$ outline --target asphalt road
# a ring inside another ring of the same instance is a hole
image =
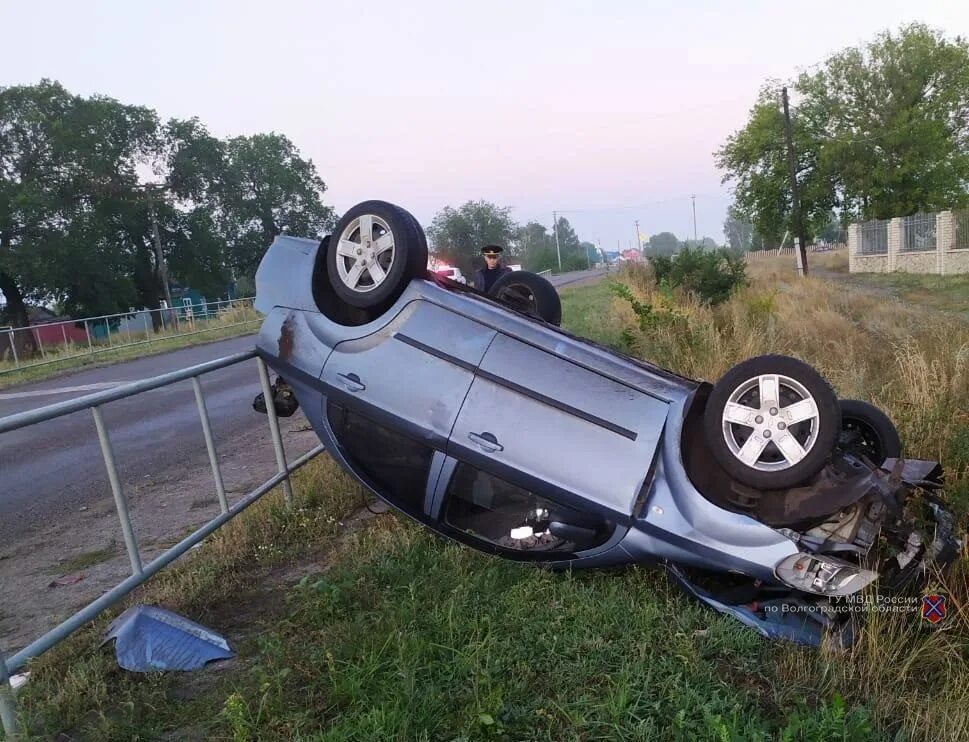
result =
[[[597,277],[606,275],[605,269],[593,269],[591,270],[571,272],[558,275],[554,275],[550,277],[550,282],[557,287],[563,287],[581,281]]]
[[[0,544],[33,524],[70,513],[109,491],[91,411],[82,412],[0,435]],[[123,482],[128,482],[174,470],[205,464],[207,457],[190,380],[106,405],[102,408]],[[252,348],[255,336],[250,335],[65,375],[39,382],[0,390],[0,417],[172,371]],[[244,430],[266,425],[265,417],[254,412],[249,404],[260,388],[254,360],[204,375],[201,380],[215,440],[224,440]]]
[[[0,544],[37,524],[72,513],[110,491],[91,413],[86,411],[0,435]],[[103,410],[123,483],[127,483],[207,465],[207,457],[191,384],[187,381],[106,405]],[[0,417],[77,397],[124,383],[154,376],[253,348],[254,336],[250,335],[106,366],[70,373],[55,378],[0,390]],[[251,361],[204,375],[202,385],[216,442],[226,441],[266,424],[265,417],[251,410],[251,401],[260,389],[255,363]],[[552,276],[553,285],[564,286],[605,274],[594,270]]]

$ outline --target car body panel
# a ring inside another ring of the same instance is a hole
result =
[[[392,321],[378,331],[359,338],[344,340],[336,345],[324,366],[321,380],[327,387],[352,395],[356,403],[379,415],[395,417],[413,434],[443,449],[474,377],[474,372],[496,334],[494,330],[424,301],[416,300],[408,303]]]
[[[526,476],[545,482],[551,489],[572,494],[566,499],[586,498],[624,520],[629,517],[661,437],[668,404],[500,333],[485,355],[454,428],[449,451],[459,447],[466,457],[475,447],[469,436],[491,433],[504,450],[483,453]]]

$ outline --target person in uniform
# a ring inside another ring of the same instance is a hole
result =
[[[511,272],[511,268],[501,265],[501,255],[503,248],[497,245],[487,245],[482,248],[481,253],[485,261],[485,266],[474,272],[473,277],[473,287],[480,292],[488,293],[499,277]]]

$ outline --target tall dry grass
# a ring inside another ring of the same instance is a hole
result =
[[[630,323],[625,337],[632,353],[690,376],[716,381],[733,363],[763,353],[782,353],[800,358],[820,369],[841,398],[865,399],[884,409],[897,424],[906,456],[941,460],[948,470],[947,495],[965,532],[969,484],[969,323],[948,315],[816,278],[797,279],[784,259],[760,261],[749,266],[750,284],[721,306],[710,307],[685,294],[665,291],[657,287],[648,268],[632,268],[619,275],[637,297],[660,311],[661,320],[642,328]],[[836,693],[868,705],[885,730],[899,729],[904,737],[932,739],[969,739],[969,571],[964,560],[944,577],[937,577],[929,587],[948,593],[950,613],[942,629],[932,630],[914,614],[869,614],[857,644],[846,655],[789,650],[778,651],[779,672],[791,691],[821,697]],[[628,317],[629,303],[616,298],[617,309]]]

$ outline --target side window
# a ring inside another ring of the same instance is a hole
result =
[[[613,530],[613,525],[600,516],[579,511],[553,502],[462,462],[457,468],[448,487],[444,519],[445,523],[455,529],[507,550],[523,552],[552,552],[573,553],[599,546],[607,541]]]
[[[403,510],[418,514],[422,513],[428,473],[433,453],[433,449],[385,427],[334,402],[328,402],[327,413],[331,427],[351,465],[382,494]]]

